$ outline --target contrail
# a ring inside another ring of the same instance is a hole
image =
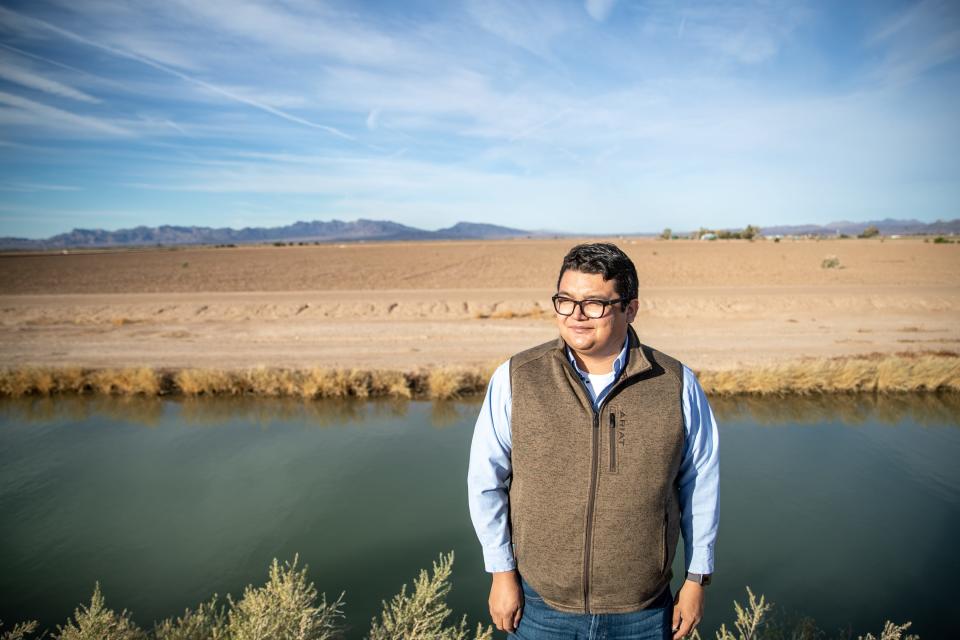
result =
[[[333,127],[313,122],[240,95],[204,81],[190,76],[172,68],[135,53],[103,44],[39,19],[23,15],[5,8],[0,8],[0,16],[7,18],[12,17],[23,22],[31,23],[64,37],[108,52],[117,56],[131,59],[233,100],[266,112],[288,121],[324,131],[332,135],[351,141],[357,142],[356,138]]]

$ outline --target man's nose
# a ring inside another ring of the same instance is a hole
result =
[[[584,313],[582,303],[579,303],[575,305],[574,314],[573,316],[577,321],[586,320],[590,318]]]

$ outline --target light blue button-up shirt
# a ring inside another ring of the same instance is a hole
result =
[[[511,393],[508,359],[496,369],[487,388],[485,398],[475,426],[470,453],[468,475],[468,501],[472,522],[482,547],[486,572],[510,571],[516,567],[509,529],[507,481],[511,475]],[[707,399],[694,373],[683,364],[682,409],[686,433],[684,452],[679,472],[679,491],[686,571],[703,574],[714,573],[714,550],[719,518],[719,437],[715,419]],[[600,405],[626,364],[628,338],[614,363],[613,371],[607,374],[590,374],[581,370],[568,346],[567,354],[591,394],[595,408]]]

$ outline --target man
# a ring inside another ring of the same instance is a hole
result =
[[[483,549],[486,570],[493,574],[488,605],[494,624],[517,638],[685,638],[702,618],[705,588],[712,574],[718,521],[719,441],[714,416],[694,373],[682,363],[640,342],[631,325],[639,306],[636,270],[631,260],[612,243],[575,245],[564,258],[553,299],[560,337],[512,356],[493,373],[477,422],[470,451],[468,484],[470,515]],[[681,530],[684,538],[686,578],[675,599],[671,593],[672,564]]]

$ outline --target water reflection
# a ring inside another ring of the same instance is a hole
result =
[[[891,425],[901,424],[908,421],[921,426],[960,426],[960,393],[905,393],[901,394],[831,394],[804,396],[765,397],[757,396],[719,397],[710,400],[719,424],[731,421],[749,420],[760,425],[769,426],[783,426],[801,424],[839,423],[851,426],[863,425],[868,421]]]
[[[176,398],[99,396],[13,397],[0,401],[0,411],[8,419],[27,424],[85,420],[94,417],[151,427],[161,425],[168,411],[177,410],[181,421],[194,426],[219,426],[241,419],[248,423],[266,426],[273,422],[294,420],[319,427],[363,423],[373,417],[402,418],[408,414],[411,400],[397,398],[359,399],[354,398],[306,400],[291,398],[230,397]],[[720,426],[726,422],[748,420],[761,425],[774,426],[831,422],[853,426],[872,421],[893,425],[909,421],[922,426],[960,426],[960,393],[906,393],[902,394],[839,394],[771,397],[753,396],[715,397],[710,400]],[[482,397],[476,396],[459,400],[434,401],[430,405],[429,417],[431,426],[445,429],[478,412]]]
[[[249,424],[267,426],[272,423],[294,421],[319,427],[366,423],[372,418],[402,418],[408,416],[411,400],[399,398],[358,399],[354,398],[305,400],[292,398],[230,397],[174,398],[106,396],[65,396],[21,397],[0,400],[0,414],[5,420],[25,424],[47,424],[57,422],[80,422],[94,418],[152,427],[161,426],[171,410],[178,412],[178,419],[185,424],[198,427],[212,427],[226,425],[239,420]],[[476,414],[481,398],[430,402],[429,421],[435,428],[446,428],[456,424],[468,414]]]

